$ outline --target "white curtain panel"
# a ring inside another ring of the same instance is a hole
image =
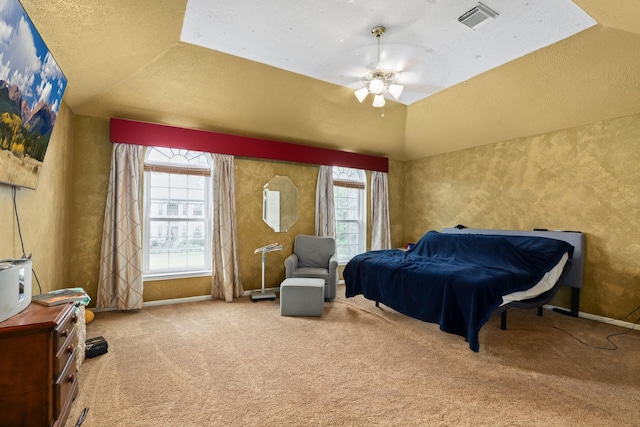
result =
[[[143,260],[140,209],[139,199],[141,178],[140,171],[142,147],[130,144],[114,144],[104,220],[98,289],[96,304],[97,308],[115,307],[119,310],[131,310],[143,308],[143,285],[142,266]]]
[[[371,250],[391,249],[389,210],[388,199],[388,184],[387,173],[383,172],[373,171],[371,177],[371,198],[372,220],[372,227]]]
[[[335,214],[333,186],[333,171],[331,166],[320,166],[317,183],[316,194],[315,230],[316,236],[332,237],[336,236]]]
[[[234,157],[229,155],[212,154],[213,163],[212,170],[212,278],[211,296],[215,299],[222,299],[228,302],[232,302],[234,297],[240,297],[244,291],[241,283],[237,257],[237,234],[234,171]]]

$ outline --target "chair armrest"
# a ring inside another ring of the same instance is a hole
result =
[[[286,278],[290,278],[293,277],[293,271],[297,270],[298,264],[298,258],[296,254],[295,253],[290,255],[286,258],[284,262],[286,270]]]
[[[329,260],[329,272],[336,271],[338,267],[338,258],[337,254],[335,254],[331,256]]]
[[[338,281],[338,257],[336,253],[330,257],[329,262],[329,277],[328,284],[329,286],[325,295],[325,299],[329,300],[333,300],[336,296],[336,289]]]

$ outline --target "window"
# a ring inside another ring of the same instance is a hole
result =
[[[173,217],[178,215],[178,204],[173,203],[169,203],[168,206],[167,211],[167,215]]]
[[[339,263],[345,263],[354,256],[365,251],[366,227],[366,195],[365,190],[366,180],[364,171],[350,168],[338,167],[333,167],[334,193],[336,228],[336,240]]]
[[[145,217],[143,243],[144,261],[144,275],[155,279],[192,276],[211,273],[211,262],[210,174],[211,160],[210,154],[187,150],[156,147],[149,147],[146,151],[144,169],[144,213]]]

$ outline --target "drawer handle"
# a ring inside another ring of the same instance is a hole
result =
[[[64,329],[66,330],[61,331],[61,336],[63,337],[67,337],[69,333],[69,329]]]
[[[77,314],[74,313],[71,318],[71,322],[74,323],[76,323],[78,321],[78,317]]]
[[[75,378],[75,373],[73,374],[68,375],[67,380],[67,382],[72,383],[74,382]]]
[[[75,345],[74,344],[70,344],[67,348],[67,353],[72,354],[75,349]]]

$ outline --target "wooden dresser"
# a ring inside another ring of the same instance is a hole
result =
[[[0,426],[63,426],[73,400],[76,396],[78,387],[76,367],[76,349],[77,345],[76,326],[78,316],[73,304],[65,304],[49,307],[32,302],[24,311],[0,323],[0,409]]]

